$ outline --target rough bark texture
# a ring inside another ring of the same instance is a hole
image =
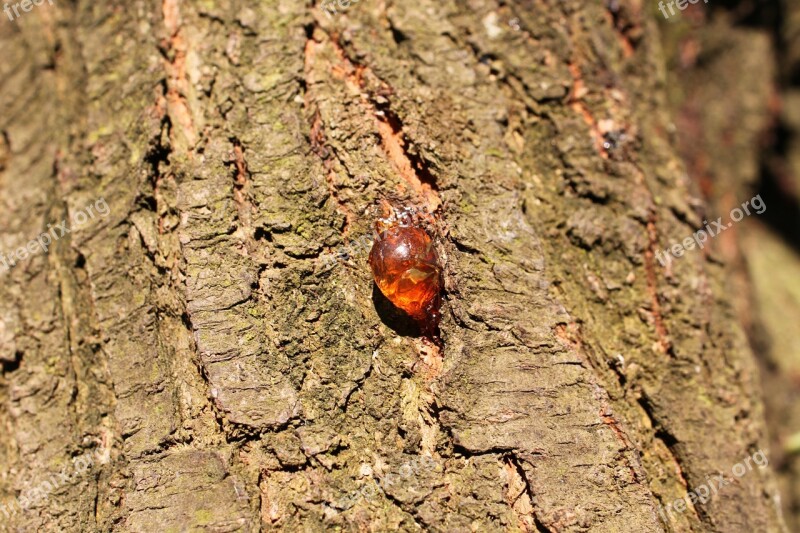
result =
[[[653,15],[637,0],[609,4],[572,0],[386,2],[365,0],[333,16],[295,0],[264,2],[139,0],[46,4],[0,28],[0,186],[3,202],[0,251],[13,250],[102,196],[109,211],[6,273],[0,288],[0,421],[0,505],[11,501],[91,449],[110,457],[8,520],[0,514],[0,528],[24,531],[356,531],[782,531],[776,483],[770,469],[755,469],[708,501],[666,520],[657,510],[768,445],[757,365],[733,306],[718,250],[690,253],[663,268],[653,254],[690,236],[708,215],[675,147],[680,133],[671,129],[664,57]],[[379,310],[363,247],[330,261],[340,247],[370,234],[377,200],[387,197],[438,209],[447,256],[442,348],[410,335]]]

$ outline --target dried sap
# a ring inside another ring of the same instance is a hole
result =
[[[440,262],[431,237],[422,227],[397,225],[388,228],[381,232],[376,239],[369,256],[369,261],[376,284],[386,298],[417,321],[426,332],[435,333],[440,319],[441,293],[442,283]]]

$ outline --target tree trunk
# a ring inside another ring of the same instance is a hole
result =
[[[709,215],[683,168],[670,127],[664,61],[654,16],[637,0],[608,4],[573,0],[358,2],[347,8],[288,0],[268,2],[61,2],[0,23],[3,59],[0,65],[0,186],[4,203],[0,251],[9,254],[52,229],[49,252],[32,254],[5,272],[0,290],[0,421],[0,527],[16,531],[389,531],[782,531],[779,501],[772,469],[751,464],[740,478],[731,469],[768,446],[757,366],[732,304],[715,243],[661,265],[656,253],[691,236]],[[408,332],[375,293],[364,246],[382,197],[436,209],[446,264],[441,347]],[[720,474],[731,481],[701,503],[695,495]],[[67,235],[55,229],[62,219],[71,220]],[[674,510],[680,497],[689,509]]]

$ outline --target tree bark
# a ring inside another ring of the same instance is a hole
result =
[[[770,468],[755,468],[684,512],[660,510],[753,455],[768,446],[757,366],[735,311],[715,242],[662,266],[655,253],[692,235],[707,215],[696,186],[688,178],[671,131],[664,58],[652,13],[636,0],[605,4],[574,0],[359,2],[334,13],[293,0],[266,2],[135,1],[44,3],[0,28],[4,61],[0,63],[0,186],[4,203],[0,251],[14,250],[102,199],[110,209],[9,270],[0,286],[0,421],[0,502],[14,511],[0,525],[14,531],[391,531],[783,531],[776,483]],[[382,197],[436,209],[446,261],[442,347],[407,333],[393,317],[380,314],[363,246],[346,246],[371,234],[376,204]],[[70,478],[20,510],[13,503],[64,469]],[[80,473],[73,459],[91,451],[96,461]]]
[[[800,319],[800,163],[800,108],[798,68],[800,64],[800,4],[787,1],[752,2],[743,0],[697,12],[676,24],[663,24],[670,75],[669,92],[675,108],[676,124],[681,133],[677,144],[692,179],[699,183],[712,212],[726,215],[744,199],[758,194],[767,210],[732,226],[720,239],[720,254],[731,272],[732,302],[754,348],[766,394],[766,412],[772,452],[770,461],[777,471],[781,498],[789,531],[800,530],[800,450],[796,444],[800,431],[800,348],[796,330]]]

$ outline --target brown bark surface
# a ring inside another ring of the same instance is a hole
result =
[[[710,214],[682,159],[667,97],[666,56],[652,9],[637,0],[603,3],[574,0],[360,2],[334,13],[296,1],[81,1],[42,5],[0,28],[0,253],[16,249],[103,198],[109,209],[0,276],[0,506],[10,504],[62,470],[76,474],[73,459],[92,451],[95,464],[8,518],[0,512],[0,529],[12,531],[676,531],[785,532],[773,470],[754,468],[708,500],[667,518],[658,511],[762,449],[770,455],[758,365],[739,320],[718,241],[661,266],[655,253],[690,236]],[[375,293],[364,247],[382,197],[436,210],[446,262],[441,348],[407,332]]]
[[[798,335],[800,316],[800,104],[800,3],[774,0],[763,2],[740,0],[708,10],[697,10],[678,23],[663,25],[670,73],[669,93],[676,111],[676,124],[681,134],[678,145],[692,179],[699,184],[714,216],[726,215],[744,199],[758,193],[767,207],[765,212],[735,225],[720,238],[720,252],[731,273],[732,299],[759,363],[765,395],[767,419],[772,451],[771,462],[777,473],[788,530],[800,531],[800,400],[800,343]]]

